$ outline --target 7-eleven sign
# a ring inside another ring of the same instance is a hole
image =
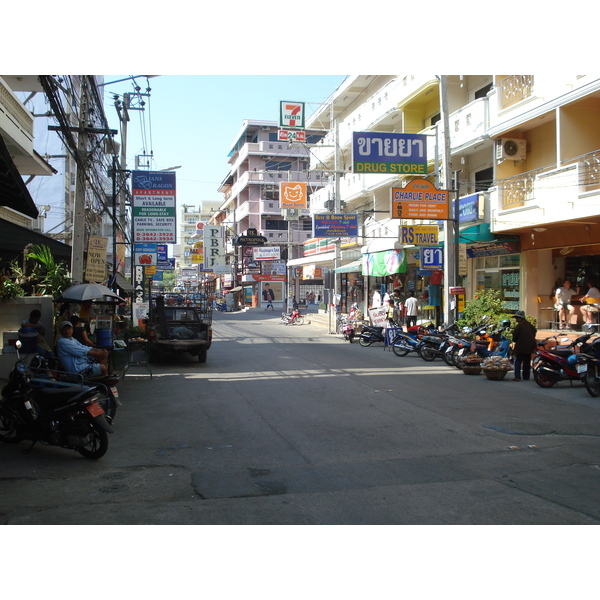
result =
[[[285,128],[305,128],[305,103],[299,102],[280,101],[280,127]]]

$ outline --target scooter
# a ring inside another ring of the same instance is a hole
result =
[[[583,381],[582,374],[577,369],[578,360],[575,351],[577,349],[586,354],[589,347],[587,343],[592,335],[591,333],[577,338],[567,345],[558,345],[551,349],[546,349],[545,346],[548,341],[552,339],[557,340],[556,336],[552,336],[538,343],[538,347],[535,354],[532,364],[532,368],[534,379],[539,386],[543,388],[549,388],[561,381],[568,380],[572,386],[573,381]]]
[[[32,387],[26,362],[18,354],[18,359],[9,375],[8,383],[2,388],[0,403],[0,441],[14,443],[29,439],[32,443],[25,453],[30,451],[37,442],[74,450],[86,458],[98,459],[105,455],[108,448],[108,433],[114,433],[105,418],[101,404],[102,394],[96,386],[67,385],[60,387]],[[17,341],[17,353],[22,343]]]
[[[361,332],[359,335],[359,344],[364,347],[368,347],[374,343],[385,343],[385,332],[386,328],[378,326],[363,325]]]
[[[596,397],[600,396],[600,337],[593,340],[586,348],[586,352],[580,352],[577,356],[577,362],[576,369],[583,381],[588,392],[592,397]]]

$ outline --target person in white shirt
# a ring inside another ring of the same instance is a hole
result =
[[[419,308],[418,301],[414,295],[414,291],[409,291],[409,296],[406,300],[404,304],[405,310],[405,315],[407,328],[417,324],[417,319]]]
[[[588,281],[588,285],[589,289],[585,295],[580,298],[582,303],[581,310],[582,314],[585,320],[585,324],[588,326],[592,325],[593,321],[593,314],[599,310],[598,304],[586,304],[586,299],[596,299],[597,302],[600,297],[600,292],[597,288],[592,281]]]
[[[567,319],[568,315],[570,324],[571,318],[574,315],[575,309],[571,302],[572,297],[577,293],[572,289],[570,280],[565,280],[562,287],[560,287],[556,290],[555,297],[555,308],[559,311],[560,329],[568,328]]]

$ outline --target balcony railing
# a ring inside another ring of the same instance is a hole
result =
[[[506,78],[497,83],[495,87],[499,90],[499,103],[501,110],[528,97],[532,94],[534,82],[534,75],[514,75]]]

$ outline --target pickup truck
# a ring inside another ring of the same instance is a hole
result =
[[[163,296],[158,296],[152,301],[148,322],[146,327],[149,344],[148,348],[150,361],[155,361],[163,354],[174,354],[186,352],[198,357],[199,362],[204,363],[207,359],[207,354],[212,342],[212,311],[207,302],[205,308],[190,306],[165,306]]]

